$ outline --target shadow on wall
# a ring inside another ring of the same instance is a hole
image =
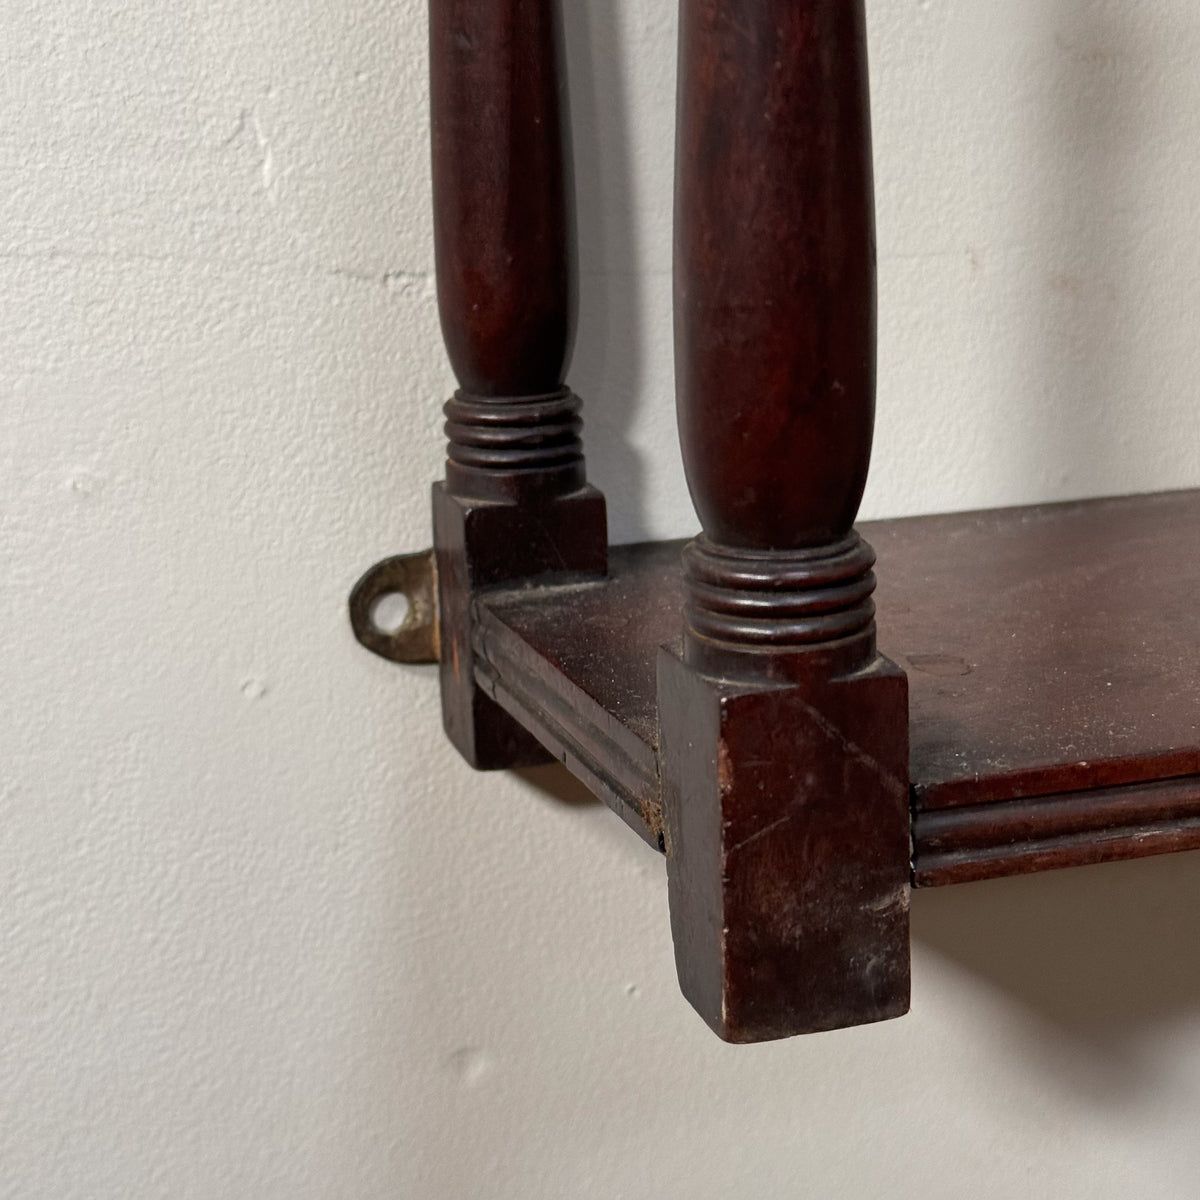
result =
[[[542,766],[522,768],[514,772],[538,797],[550,803],[576,809],[600,807],[602,802],[594,796],[585,785],[560,764],[556,762]]]
[[[913,940],[918,946],[954,963],[1027,1006],[1044,1019],[1100,1049],[1200,1009],[1200,851],[917,891],[913,894]],[[516,772],[544,801],[580,809],[601,803],[559,764]]]
[[[915,892],[913,906],[913,938],[935,952],[969,969],[1063,1028],[1100,1045],[1200,1008],[1200,858],[1186,853]]]
[[[647,528],[642,464],[631,444],[631,430],[645,375],[645,305],[631,155],[632,120],[626,75],[630,48],[624,44],[616,4],[565,4],[563,10],[575,167],[580,279],[579,331],[568,381],[584,401],[585,443],[590,479],[606,489],[610,528],[622,542],[644,539]]]
[[[1039,14],[1049,33],[1044,84],[1024,107],[1030,122],[1027,140],[1038,162],[1024,230],[1014,232],[1036,245],[1040,276],[1030,281],[1023,374],[1033,428],[1022,431],[1026,478],[1051,495],[1073,496],[1132,490],[1130,440],[1144,431],[1128,420],[1129,399],[1144,394],[1150,340],[1139,326],[1146,296],[1156,285],[1156,263],[1146,255],[1137,215],[1153,203],[1146,193],[1146,157],[1160,101],[1159,46],[1150,45],[1137,8],[1087,0],[1056,0]],[[1186,854],[917,892],[913,904],[913,941],[1019,1002],[1091,1057],[1112,1095],[1145,1081],[1136,1043],[1155,1029],[1200,1012],[1200,858]]]
[[[1016,1023],[1019,1052],[1058,1086],[1083,1093],[1098,1106],[1120,1103],[1131,1094],[1156,1085],[1155,1070],[1141,1043],[1161,1030],[1200,1014],[1200,855],[1193,852],[919,891],[913,894],[912,935],[915,964],[913,1008],[919,1014],[930,999],[922,993],[929,976],[921,969],[922,956],[932,954],[971,978],[1004,1009],[1026,1009],[1033,1026],[1022,1034]],[[543,802],[581,809],[600,803],[562,767],[556,764],[517,772]],[[952,991],[949,1004],[969,1004],[969,995]],[[640,842],[628,835],[630,857],[641,854]]]
[[[1143,431],[1129,421],[1128,404],[1145,393],[1145,376],[1154,352],[1138,323],[1147,288],[1153,289],[1156,268],[1138,237],[1137,214],[1155,203],[1146,193],[1147,136],[1153,132],[1160,79],[1154,67],[1159,52],[1146,41],[1145,16],[1130,7],[1079,0],[1058,0],[1045,14],[1048,62],[1037,71],[1046,80],[1023,108],[1029,119],[1027,140],[1036,161],[1023,236],[1036,248],[1037,277],[1031,277],[1025,322],[1024,408],[1034,424],[1021,439],[1027,450],[1024,476],[1049,496],[1080,496],[1135,490],[1130,443]]]
[[[1127,1094],[1155,1085],[1157,1073],[1144,1044],[1157,1032],[1200,1013],[1200,865],[1195,854],[1181,854],[917,892],[913,897],[913,949],[931,951],[1024,1007],[1045,1025],[1044,1052],[1031,1056],[1056,1083],[1079,1087],[1097,1104],[1120,1103]],[[921,1004],[919,971],[913,1006]]]

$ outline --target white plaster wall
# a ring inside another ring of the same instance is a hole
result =
[[[476,777],[441,738],[433,671],[386,666],[355,646],[344,618],[344,597],[360,570],[383,554],[428,543],[427,487],[440,470],[439,404],[450,388],[432,299],[423,6],[416,0],[3,1],[0,25],[0,1197],[531,1200],[1195,1197],[1200,1166],[1200,879],[1195,858],[1164,859],[917,896],[914,1014],[902,1022],[753,1049],[722,1047],[687,1009],[674,983],[661,861],[555,771]],[[879,443],[866,510],[876,515],[1200,484],[1196,407],[1200,165],[1200,10],[1189,0],[871,0],[882,303]],[[583,318],[574,382],[589,401],[590,459],[620,541],[693,529],[673,436],[668,298],[674,6],[664,0],[567,0],[581,200]]]

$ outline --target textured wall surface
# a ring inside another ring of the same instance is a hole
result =
[[[922,1197],[1193,1198],[1200,1165],[1200,874],[1196,859],[1158,860],[917,896],[914,1014],[900,1023],[745,1050],[719,1045],[677,996],[661,861],[554,771],[478,778],[457,761],[440,734],[434,673],[386,666],[354,645],[344,599],[359,571],[385,553],[428,544],[428,484],[441,472],[440,403],[449,390],[432,296],[423,12],[419,0],[207,0],[199,5],[130,0],[3,0],[0,35],[0,1197],[43,1198],[546,1200]],[[879,443],[867,507],[872,516],[1198,484],[1200,11],[1191,0],[871,0],[882,302]],[[589,453],[619,540],[693,529],[672,429],[669,294],[674,5],[660,0],[567,0],[581,211],[582,325],[573,381],[589,403]]]

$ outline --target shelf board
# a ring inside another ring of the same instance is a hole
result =
[[[866,523],[860,529],[877,551],[879,648],[909,674],[915,884],[926,886],[1200,846],[1200,490]],[[607,581],[490,594],[479,600],[477,677],[482,686],[650,842],[662,844],[657,777],[656,657],[659,645],[678,643],[682,592],[678,541],[613,548]]]

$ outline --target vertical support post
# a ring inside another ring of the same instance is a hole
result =
[[[909,855],[907,679],[875,649],[873,552],[852,529],[867,476],[874,419],[875,357],[875,242],[864,0],[682,0],[676,202],[676,359],[678,418],[687,477],[704,533],[686,548],[683,653],[664,649],[659,664],[661,759],[672,921],[681,986],[703,1017],[728,1041],[756,1041],[885,1019],[907,1012]]]
[[[607,549],[604,497],[586,484],[578,400],[564,384],[575,331],[573,205],[558,0],[430,0],[434,210],[439,310],[444,340],[461,389],[446,406],[448,447],[446,480],[434,489],[434,539],[438,565],[443,713],[447,734],[473,766],[494,769],[545,760],[539,744],[478,688],[474,675],[472,594],[484,587],[604,574]]]

